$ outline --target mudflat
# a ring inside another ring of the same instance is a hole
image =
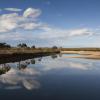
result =
[[[70,56],[66,56],[69,58],[82,58],[95,59],[100,59],[100,51],[61,51],[62,54],[78,54],[80,55]]]

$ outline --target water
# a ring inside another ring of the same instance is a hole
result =
[[[1,64],[0,67],[6,66],[10,66],[11,68],[7,71],[4,73],[0,75],[0,99],[3,100],[14,100],[12,99],[21,100],[58,100],[56,99],[63,100],[100,100],[100,60],[85,59],[75,58],[68,58],[66,57],[70,55],[63,55],[61,56],[56,58],[56,56],[43,57],[43,58],[30,59],[23,61],[13,63]]]

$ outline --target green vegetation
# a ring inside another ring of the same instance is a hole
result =
[[[4,60],[7,61],[10,59],[13,61],[15,61],[17,58],[17,60],[22,59],[31,58],[45,56],[50,55],[56,53],[60,53],[60,50],[56,47],[55,46],[51,48],[44,47],[46,48],[40,47],[35,47],[35,45],[34,45],[30,47],[26,44],[24,43],[19,44],[15,47],[13,47],[5,43],[1,43],[0,50],[0,60],[4,59],[3,62]]]
[[[34,49],[36,48],[34,44],[31,48],[35,48]]]
[[[10,70],[12,68],[9,66],[3,66],[5,67],[1,67],[0,70],[0,75],[4,74]]]
[[[57,46],[54,46],[50,48],[46,47],[37,47],[34,45],[30,46],[30,47],[25,43],[21,43],[16,46],[17,47],[12,47],[12,46],[6,43],[0,43],[0,56],[3,54],[40,54],[44,53],[42,54],[49,53],[60,53],[60,51],[100,51],[100,48],[61,48],[63,47],[58,48]]]
[[[18,44],[17,47],[22,48],[27,48],[27,44],[23,43],[22,44]]]
[[[11,46],[5,43],[0,43],[0,48],[11,48]]]

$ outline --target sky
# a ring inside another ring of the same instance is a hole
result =
[[[30,46],[34,45],[44,47],[51,47],[55,45],[59,47],[100,47],[100,0],[0,0],[0,42],[5,42],[14,46],[18,44],[19,43],[26,43]]]

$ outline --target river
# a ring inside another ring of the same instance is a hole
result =
[[[68,55],[66,54],[62,55],[55,55],[46,57],[42,57],[38,58],[30,59],[23,61],[16,62],[3,64],[0,65],[0,68],[7,66],[9,67],[9,70],[8,70],[0,75],[0,99],[3,100],[28,100],[100,100],[100,60],[89,59],[77,58],[67,58]],[[74,56],[72,55],[70,55],[70,56]]]

